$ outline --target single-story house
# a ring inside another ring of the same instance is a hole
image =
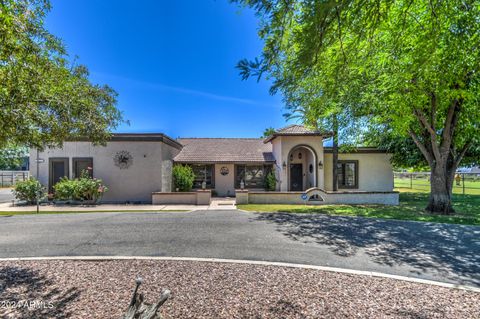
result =
[[[324,146],[324,140],[332,134],[312,130],[300,125],[291,125],[277,131],[266,139],[252,138],[171,138],[163,134],[149,134],[117,133],[103,146],[96,146],[86,140],[66,141],[61,148],[51,148],[37,152],[41,162],[36,165],[37,149],[32,149],[30,155],[30,174],[38,178],[52,193],[54,184],[63,176],[77,178],[88,166],[94,177],[102,179],[109,189],[103,198],[103,202],[195,203],[195,193],[209,192],[202,201],[210,201],[210,195],[222,197],[237,197],[237,203],[305,203],[310,204],[333,203],[365,203],[398,204],[398,193],[393,192],[393,173],[389,154],[374,148],[358,148],[353,151],[339,154],[338,171],[338,191],[332,192],[332,149]],[[173,165],[190,165],[195,173],[194,190],[188,194],[175,193],[172,177]],[[277,182],[275,191],[265,191],[264,180],[268,172],[274,172]]]

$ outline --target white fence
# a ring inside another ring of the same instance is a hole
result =
[[[14,185],[18,182],[20,181],[24,181],[28,179],[30,175],[29,176],[29,171],[0,171],[0,183],[1,187],[9,187]]]

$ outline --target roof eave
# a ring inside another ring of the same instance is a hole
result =
[[[244,163],[255,164],[262,164],[266,163],[271,164],[275,163],[275,160],[258,161],[256,160],[248,161],[250,160],[239,160],[235,161],[231,160],[222,161],[208,160],[175,160],[174,158],[173,162],[175,163],[182,164],[240,164]]]
[[[263,142],[266,144],[270,142],[276,138],[276,137],[287,136],[316,136],[324,138],[328,138],[333,136],[333,132],[326,132],[320,133],[321,132],[317,133],[275,133],[266,138]]]
[[[162,133],[112,133],[110,137],[105,142],[162,142],[178,149],[182,149],[183,145],[177,141]],[[86,137],[74,137],[65,141],[68,142],[91,142],[91,140]]]

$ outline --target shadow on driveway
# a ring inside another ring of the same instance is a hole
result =
[[[1,302],[5,303],[0,310],[0,317],[8,317],[14,315],[10,318],[67,318],[74,315],[65,308],[80,296],[80,292],[75,288],[64,289],[55,287],[55,283],[51,280],[40,274],[37,271],[19,267],[4,267],[0,266],[0,290]]]
[[[417,273],[436,271],[447,278],[458,280],[459,275],[464,284],[480,286],[480,227],[433,223],[394,221],[368,218],[337,216],[331,216],[320,214],[304,214],[280,213],[257,213],[255,219],[276,224],[277,230],[292,240],[308,243],[314,243],[327,246],[334,254],[347,258],[355,255],[361,250],[375,263],[392,267],[397,266],[409,266],[415,268]]]

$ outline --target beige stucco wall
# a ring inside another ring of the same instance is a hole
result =
[[[317,178],[317,185],[311,185],[323,188],[324,186],[324,173],[322,168],[319,168],[318,162],[323,160],[323,138],[318,136],[283,136],[275,138],[272,142],[272,147],[277,165],[277,172],[280,182],[277,188],[282,191],[288,191],[289,185],[289,162],[288,157],[292,149],[299,145],[304,145],[308,146],[314,150],[317,156],[317,159],[314,167]],[[309,176],[308,167],[308,156],[302,156],[303,170],[305,174],[304,179],[304,188],[308,188],[313,180],[313,176]],[[284,161],[287,165],[286,169],[283,168]],[[297,160],[297,156],[294,156],[294,160]],[[307,153],[311,153],[308,150]]]
[[[390,155],[383,153],[350,153],[346,154],[339,154],[339,160],[359,160],[358,175],[359,188],[354,190],[363,191],[392,191],[394,183],[393,178],[393,169],[390,162]],[[331,152],[324,154],[325,185],[324,190],[332,190],[332,171],[333,161]]]
[[[234,177],[235,173],[233,164],[215,164],[215,190],[218,196],[235,196]],[[227,175],[221,175],[220,171],[222,167],[228,168],[229,172]]]
[[[156,192],[152,193],[152,204],[156,205],[167,204],[172,204],[195,205],[210,205],[211,201],[211,190],[198,190],[191,192]]]
[[[151,193],[157,191],[170,191],[172,158],[179,150],[160,142],[128,141],[113,141],[104,146],[94,146],[88,142],[65,142],[62,148],[48,149],[40,153],[40,157],[46,161],[40,164],[39,179],[42,184],[48,185],[49,167],[49,158],[56,157],[69,157],[69,177],[71,177],[73,168],[72,157],[93,157],[93,171],[94,177],[102,179],[109,190],[105,194],[103,202],[121,202],[130,201],[151,202]],[[117,151],[128,151],[133,157],[132,165],[127,169],[121,169],[114,164],[113,159]],[[33,176],[37,177],[35,160],[36,156],[36,150],[32,148],[30,156],[31,167],[30,171]]]

